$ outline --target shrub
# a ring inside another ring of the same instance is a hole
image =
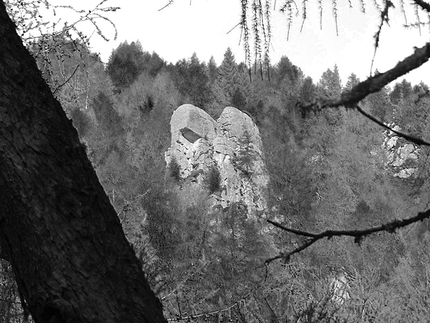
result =
[[[176,159],[174,158],[173,157],[170,161],[168,168],[170,177],[174,179],[175,181],[179,182],[181,178],[180,173],[180,167]]]
[[[218,169],[214,164],[209,170],[204,180],[204,185],[209,192],[209,194],[213,194],[215,192],[220,190],[221,178],[220,173]]]
[[[243,128],[243,136],[239,140],[239,149],[237,153],[233,157],[232,162],[235,168],[241,171],[245,176],[250,178],[252,174],[253,163],[254,163],[256,156],[255,152],[251,147],[252,139],[251,135],[245,127],[246,126],[242,126]]]

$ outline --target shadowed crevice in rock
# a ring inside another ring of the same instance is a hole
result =
[[[195,132],[191,129],[187,127],[185,128],[180,129],[181,134],[189,141],[192,143],[193,143],[199,139],[202,138],[199,134]]]

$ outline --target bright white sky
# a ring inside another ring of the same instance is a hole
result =
[[[107,63],[111,51],[124,41],[140,41],[144,50],[150,52],[154,51],[167,61],[174,63],[183,58],[189,58],[195,51],[200,60],[207,62],[212,55],[220,65],[227,46],[231,48],[238,62],[244,61],[243,45],[239,44],[240,32],[239,27],[227,34],[240,20],[240,0],[177,0],[168,8],[158,12],[169,0],[109,0],[104,6],[117,6],[122,8],[108,16],[115,24],[118,31],[118,39],[106,42],[95,34],[92,38],[92,50],[101,54],[102,60]],[[331,10],[331,1],[326,1],[325,15],[323,17],[323,30],[319,29],[319,15],[316,1],[309,1],[308,16],[302,32],[300,32],[301,20],[298,16],[287,40],[286,18],[282,13],[274,12],[272,17],[273,29],[273,36],[271,57],[272,63],[277,63],[284,54],[307,75],[318,81],[323,72],[337,64],[344,84],[351,73],[357,74],[362,81],[369,74],[373,52],[374,36],[379,22],[378,14],[370,2],[367,14],[361,14],[358,0],[351,0],[354,8],[348,8],[348,0],[339,0],[339,15],[338,20],[339,36],[336,36],[334,19]],[[376,56],[373,70],[385,71],[407,56],[413,54],[413,46],[422,47],[429,39],[429,27],[424,27],[420,33],[418,29],[407,30],[403,27],[404,19],[397,7],[391,16],[390,27],[384,25],[382,32],[380,46]],[[430,62],[405,77],[414,84],[423,81],[430,86]],[[72,5],[78,9],[89,9],[95,7],[101,0],[75,0]],[[99,22],[108,38],[113,39],[114,31],[107,23]],[[51,0],[52,4],[71,3],[65,0]],[[409,23],[415,18],[413,12],[408,15]],[[399,8],[399,1],[394,1],[395,5]]]

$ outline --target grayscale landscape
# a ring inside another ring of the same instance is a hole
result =
[[[0,323],[115,322],[301,322],[430,322],[430,163],[430,73],[427,61],[430,57],[430,2],[421,0],[405,1],[247,1],[170,1],[135,5],[113,1],[64,3],[44,0],[0,1],[0,260]],[[209,22],[217,16],[221,24],[206,27],[204,15]],[[140,9],[140,20],[131,15]],[[190,12],[196,17],[194,22],[187,18]]]

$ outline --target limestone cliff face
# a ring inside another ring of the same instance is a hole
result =
[[[204,187],[210,170],[214,168],[220,173],[220,188],[212,194],[213,204],[226,207],[233,202],[242,202],[247,205],[250,216],[255,216],[263,213],[266,208],[266,188],[269,180],[263,157],[262,142],[258,128],[253,121],[250,116],[233,107],[226,107],[216,122],[204,111],[190,104],[179,106],[174,112],[171,119],[171,146],[165,154],[167,165],[170,165],[173,158],[179,166],[180,183]]]

